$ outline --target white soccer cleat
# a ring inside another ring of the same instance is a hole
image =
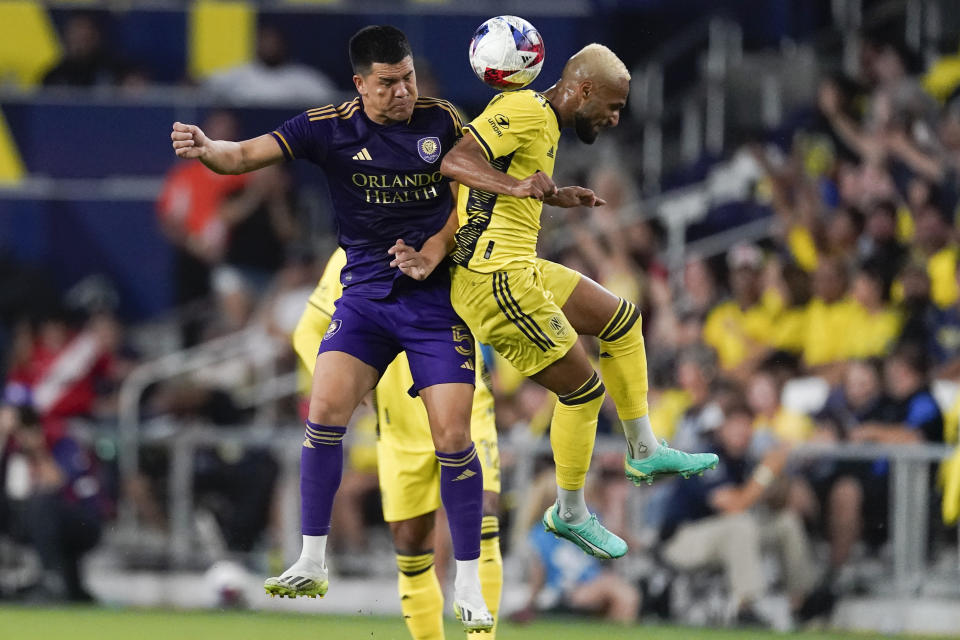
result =
[[[484,603],[477,605],[469,603],[465,600],[454,600],[454,610],[456,617],[461,623],[467,633],[474,633],[488,631],[492,631],[494,624],[494,618]]]
[[[265,591],[272,597],[276,596],[292,598],[301,597],[307,597],[311,598],[324,597],[328,589],[328,573],[326,567],[317,563],[301,559],[279,577],[272,577],[267,579],[264,584]]]

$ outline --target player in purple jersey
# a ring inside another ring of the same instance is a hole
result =
[[[459,117],[447,101],[418,97],[411,49],[403,33],[391,26],[366,26],[351,38],[349,49],[358,97],[340,105],[309,109],[267,134],[240,142],[209,140],[197,126],[175,122],[171,136],[177,156],[198,159],[217,173],[242,173],[299,157],[320,166],[326,173],[336,216],[339,244],[346,250],[347,262],[340,275],[344,290],[318,352],[301,459],[302,555],[290,569],[264,583],[268,593],[293,597],[325,595],[328,586],[325,553],[332,504],[342,473],[342,439],[353,411],[400,351],[406,351],[415,385],[410,392],[421,397],[426,408],[441,470],[441,499],[448,515],[456,562],[455,609],[468,631],[492,629],[493,620],[482,598],[478,572],[482,510],[482,470],[469,432],[475,375],[473,337],[450,304],[448,270],[436,268],[453,247],[452,230],[456,228],[455,186],[439,173],[440,160],[461,135]],[[408,277],[397,267],[406,267],[391,255],[406,245],[429,257],[417,279]],[[451,234],[437,233],[449,227]]]

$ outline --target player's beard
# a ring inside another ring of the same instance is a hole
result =
[[[575,131],[578,138],[585,143],[590,144],[594,143],[597,138],[599,133],[593,126],[590,120],[585,115],[575,111],[574,116]]]

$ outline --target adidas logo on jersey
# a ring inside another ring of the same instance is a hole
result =
[[[475,365],[474,367],[473,361],[469,360],[463,363],[460,367],[461,368],[469,370],[475,370]]]
[[[551,147],[546,154],[548,158],[554,158],[555,154],[554,148],[552,145]]]
[[[352,160],[368,160],[366,161],[373,160],[366,148],[362,148],[358,153],[352,156]]]
[[[476,475],[476,473],[469,469],[465,469],[460,475],[453,479],[454,482],[462,480],[468,479]]]

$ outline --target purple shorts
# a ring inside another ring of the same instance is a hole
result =
[[[460,383],[475,384],[474,341],[472,334],[450,303],[448,285],[442,283],[404,287],[384,299],[372,300],[356,295],[351,296],[348,288],[336,303],[336,309],[317,353],[336,351],[348,353],[376,369],[381,375],[401,351],[406,352],[414,384],[410,392],[414,396],[423,388],[442,383]]]

